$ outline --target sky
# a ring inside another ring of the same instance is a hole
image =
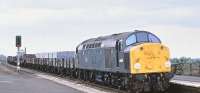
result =
[[[0,49],[0,53],[6,55],[16,55],[15,38],[16,35],[22,35],[22,49],[26,47],[28,53],[36,53],[56,51],[75,50],[75,47],[81,42],[87,39],[96,37],[106,35],[123,32],[138,30],[142,30],[149,31],[157,35],[162,40],[163,44],[169,47],[171,53],[171,57],[180,57],[184,56],[188,57],[199,58],[200,56],[200,12],[200,0],[0,0],[0,42],[1,44]]]

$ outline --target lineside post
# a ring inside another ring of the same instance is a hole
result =
[[[17,72],[20,72],[20,47],[17,47]]]
[[[21,40],[21,36],[16,36],[16,40],[17,54],[17,72],[21,71],[20,70],[20,54]]]

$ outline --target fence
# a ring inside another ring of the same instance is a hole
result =
[[[200,76],[200,62],[195,62],[191,63],[181,63],[173,64],[172,67],[174,73],[178,75],[182,75],[193,76]]]

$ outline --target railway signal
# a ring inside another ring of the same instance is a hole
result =
[[[16,36],[16,47],[21,47],[21,36]]]
[[[20,50],[21,44],[21,36],[16,36],[16,40],[17,54],[17,70],[19,73],[20,69],[20,60],[19,56],[20,52],[19,54]]]

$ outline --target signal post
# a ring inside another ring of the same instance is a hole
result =
[[[17,54],[17,70],[19,73],[20,69],[20,54],[21,40],[21,36],[16,36],[16,40]]]

